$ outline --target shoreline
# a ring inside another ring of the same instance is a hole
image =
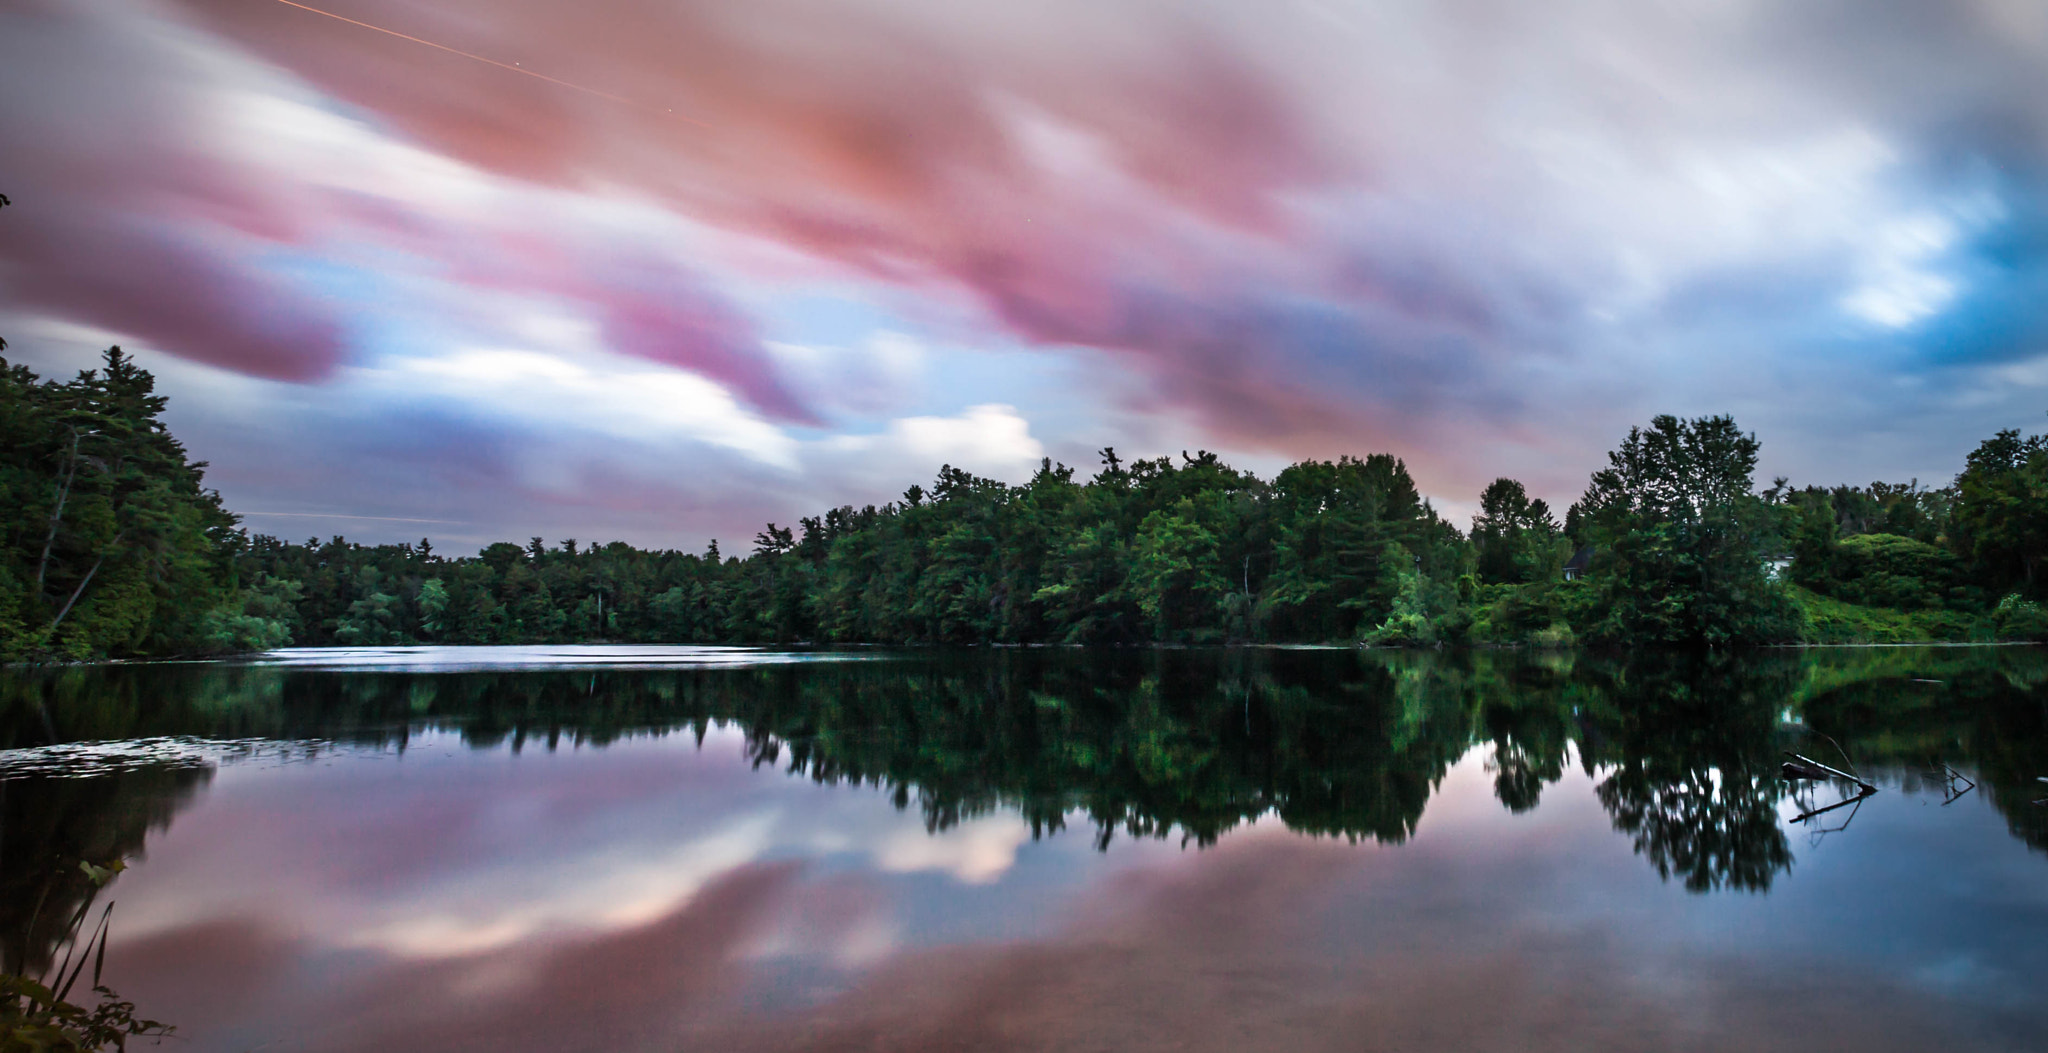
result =
[[[1496,643],[1412,647],[1367,644],[1246,642],[1217,644],[1156,643],[1137,645],[1101,645],[1033,643],[933,644],[853,643],[820,645],[812,643],[785,644],[621,643],[616,641],[485,644],[454,644],[422,643],[383,646],[377,649],[456,647],[472,648],[487,647],[517,648],[558,646],[717,647],[773,652],[777,651],[875,648],[920,651],[969,651],[983,648],[1009,650],[1072,650],[1112,652],[1180,650],[1205,650],[1447,652],[1465,651],[1623,654],[1700,650],[1683,646],[1620,648],[1572,646],[1559,647]],[[2044,641],[1924,641],[1772,643],[1707,649],[1771,651],[1842,649],[2048,647]],[[224,664],[261,658],[270,652],[236,652],[214,656],[186,656],[50,662],[13,662],[0,664],[0,670],[15,671],[123,666]],[[315,645],[293,650],[341,650],[362,649],[343,645]]]

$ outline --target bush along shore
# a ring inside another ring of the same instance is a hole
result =
[[[2048,437],[1999,432],[1970,453],[1952,485],[1756,486],[1758,442],[1726,417],[1658,418],[1628,434],[1561,520],[1513,479],[1488,485],[1469,533],[1442,519],[1393,455],[1296,463],[1266,481],[1206,453],[1128,462],[1106,448],[1091,478],[1049,461],[1019,486],[948,468],[884,506],[840,507],[788,527],[767,524],[744,555],[643,550],[622,544],[494,543],[473,556],[443,557],[428,542],[368,546],[336,538],[295,543],[242,530],[163,423],[151,375],[115,347],[100,368],[54,382],[0,360],[0,494],[9,510],[0,546],[0,653],[10,660],[83,660],[248,651],[286,645],[620,641],[688,643],[1101,644],[1280,642],[1398,645],[1673,646],[2048,639],[2037,564],[2048,547]]]

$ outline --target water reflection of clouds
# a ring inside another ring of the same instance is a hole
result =
[[[52,754],[113,775],[8,782],[5,858],[18,871],[52,845],[50,816],[138,863],[115,883],[114,986],[208,1051],[305,1042],[332,1048],[638,1049],[1323,1048],[1366,1034],[1418,1048],[1838,1048],[2043,1048],[2037,977],[2048,974],[2048,891],[2041,881],[2039,655],[2003,650],[1772,655],[1725,661],[1533,661],[1507,655],[1257,652],[927,654],[738,671],[333,675],[323,670],[114,667],[25,680],[15,741],[63,740]],[[1881,791],[1823,839],[1786,822],[1782,714],[1792,713],[1833,736]],[[334,743],[179,771],[151,734]],[[1932,758],[1967,769],[1983,790],[1948,802],[1912,772]],[[1935,708],[1907,672],[1949,682]]]
[[[647,924],[686,905],[707,882],[761,857],[770,846],[776,816],[769,813],[741,817],[703,836],[670,847],[620,844],[540,860],[522,860],[450,873],[401,902],[384,902],[369,911],[384,918],[365,926],[353,926],[342,938],[351,944],[419,957],[464,955],[500,947],[549,932],[622,929]]]
[[[915,811],[876,806],[871,790],[756,775],[742,758],[743,736],[736,730],[712,729],[700,749],[681,738],[619,742],[605,749],[518,758],[461,748],[450,733],[415,736],[398,768],[347,766],[223,774],[208,807],[189,815],[153,849],[148,876],[124,891],[123,930],[131,939],[213,918],[255,915],[329,947],[370,949],[410,957],[458,957],[543,936],[634,928],[683,908],[707,883],[754,861],[799,858],[827,871],[850,868],[897,876],[929,871],[977,886],[997,881],[1012,868],[1030,830],[1011,812],[992,813],[934,835]],[[246,865],[250,839],[264,843],[264,879],[254,891],[225,870]],[[893,920],[869,923],[854,944],[895,943]],[[842,958],[872,956],[839,940],[820,954]]]
[[[946,831],[928,834],[921,828],[898,827],[876,843],[871,854],[879,870],[894,873],[934,870],[947,873],[967,884],[986,884],[997,880],[1014,866],[1018,849],[1031,838],[1028,826],[1014,814],[999,813],[968,820]]]
[[[737,729],[711,729],[699,750],[684,736],[621,740],[602,749],[472,750],[445,732],[417,736],[396,763],[224,769],[206,798],[151,844],[149,861],[121,879],[115,984],[147,1010],[172,1005],[195,1050],[249,1048],[291,1033],[315,1048],[706,1049],[1323,1048],[1365,1033],[1417,1048],[1682,1048],[1707,1036],[1730,1048],[1902,1047],[1921,1042],[1987,1049],[2042,1023],[2039,1011],[2005,997],[2040,953],[1984,937],[1986,901],[2021,934],[2042,931],[2038,909],[2006,901],[2039,864],[1997,832],[1991,808],[1934,810],[1893,794],[1763,895],[1697,895],[1647,869],[1594,794],[1607,773],[1567,769],[1533,811],[1511,815],[1495,798],[1482,744],[1443,773],[1409,842],[1399,847],[1300,837],[1272,817],[1237,827],[1210,850],[1125,838],[1098,856],[1085,829],[1035,845],[1015,812],[1000,808],[931,836],[917,808],[899,810],[868,784],[826,785],[749,764]],[[1975,890],[1956,898],[1947,842],[1989,837],[2028,867],[1970,867]],[[1900,904],[1936,903],[1919,922]]]
[[[1897,895],[1896,886],[1787,879],[1767,895],[1693,895],[1648,873],[1592,794],[1600,775],[1569,769],[1534,811],[1510,816],[1494,797],[1482,747],[1448,769],[1410,843],[1399,848],[1293,835],[1278,821],[1248,823],[1206,850],[1124,839],[1102,857],[1084,833],[1031,846],[1016,814],[998,810],[930,837],[916,809],[896,809],[870,787],[824,785],[749,766],[737,730],[712,729],[701,751],[681,737],[527,756],[458,747],[454,735],[424,735],[394,764],[224,770],[212,794],[155,843],[148,864],[123,878],[117,984],[146,1008],[173,1003],[196,1049],[244,1049],[291,1034],[313,1049],[816,1049],[1325,1049],[1357,1035],[1424,1049],[1648,1049],[1713,1040],[1743,1050],[1959,1043],[1992,1049],[2041,1020],[2025,1005],[1972,1021],[1967,987],[2011,977],[2011,966],[1942,952],[1940,934],[1889,931],[1912,948],[1843,962],[1831,951],[1870,909],[1857,895]],[[947,913],[1008,915],[1009,938],[964,938]],[[267,871],[265,883],[225,881],[222,869]]]

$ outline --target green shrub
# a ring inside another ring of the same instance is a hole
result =
[[[1976,599],[1964,585],[1962,569],[1957,559],[1946,550],[1910,538],[1888,534],[1867,534],[1850,537],[1831,546],[1821,566],[1808,566],[1795,576],[1800,583],[1815,591],[1855,605],[1913,610],[1936,608],[1960,609],[1976,606]]]
[[[1796,604],[1802,609],[1807,625],[1805,641],[1816,643],[1878,643],[1959,642],[1982,638],[1986,632],[1980,618],[1959,612],[1940,610],[1906,611],[1853,604],[1794,586],[1788,590]]]
[[[1375,646],[1431,646],[1441,643],[1456,643],[1468,638],[1474,618],[1452,584],[1431,579],[1415,568],[1396,570],[1398,586],[1390,614],[1384,621],[1362,634],[1361,642]]]
[[[1999,639],[2048,642],[2048,609],[2036,602],[2027,600],[2016,594],[2009,594],[1999,603],[1992,615],[1993,629]]]
[[[126,1049],[128,1037],[161,1037],[172,1030],[159,1022],[136,1017],[133,1003],[122,1000],[103,985],[92,989],[97,998],[90,1007],[72,1002],[43,984],[21,975],[0,975],[0,1053],[83,1053],[112,1049]]]
[[[1546,648],[1570,647],[1577,641],[1577,634],[1569,627],[1565,601],[1587,593],[1584,587],[1570,583],[1544,581],[1526,585],[1482,586],[1475,597],[1469,637],[1475,643],[1532,646]]]
[[[231,606],[224,606],[208,612],[202,623],[203,641],[208,651],[215,653],[235,653],[270,650],[289,645],[292,640],[290,631],[282,621],[240,613]]]

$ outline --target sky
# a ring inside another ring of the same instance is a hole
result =
[[[1047,456],[1091,475],[1104,445],[1129,458],[1207,449],[1267,476],[1296,459],[1393,452],[1439,507],[1460,520],[1495,476],[1514,476],[1562,509],[1629,428],[1657,414],[1729,414],[1763,441],[1762,474],[1804,483],[1949,482],[1975,444],[2001,427],[2043,431],[2048,372],[2048,5],[2035,0],[1517,0],[997,3],[975,0],[319,0],[0,0],[0,271],[0,327],[10,360],[62,377],[118,342],[158,376],[172,426],[252,531],[380,541],[433,537],[444,552],[533,535],[740,552],[763,522],[892,499],[945,464],[1019,483]]]

